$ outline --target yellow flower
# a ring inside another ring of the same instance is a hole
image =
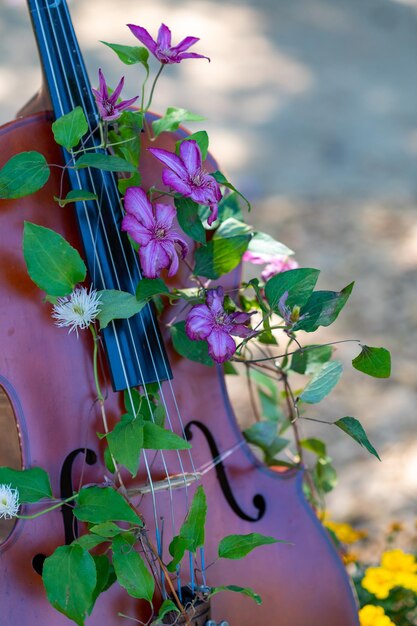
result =
[[[365,575],[361,582],[362,587],[374,595],[379,599],[383,599],[387,598],[391,589],[397,584],[393,573],[381,567],[370,567],[365,571]]]
[[[358,554],[354,552],[348,551],[344,553],[343,552],[342,557],[343,561],[345,565],[347,565],[351,563],[356,563],[359,559]]]
[[[361,608],[359,612],[360,626],[396,626],[385,613],[382,607],[368,604]]]
[[[404,553],[401,549],[397,549],[384,552],[381,558],[381,567],[382,567],[392,572],[401,572],[410,573],[414,574],[417,570],[417,565],[415,561],[415,557],[411,554]]]
[[[341,543],[349,545],[356,542],[366,536],[366,532],[362,531],[357,531],[350,525],[346,523],[342,523],[336,522],[329,520],[324,520],[324,525],[335,534],[337,538]]]
[[[405,572],[399,572],[395,574],[396,585],[412,591],[417,594],[417,575]]]
[[[393,521],[388,527],[388,533],[396,533],[400,532],[404,530],[404,525],[402,522],[398,521]]]

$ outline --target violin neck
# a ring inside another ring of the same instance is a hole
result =
[[[54,113],[58,117],[68,113],[77,106],[81,106],[91,126],[97,127],[99,118],[91,91],[91,87],[82,56],[75,34],[67,6],[65,0],[27,0],[29,10],[42,64],[44,79],[47,86]]]
[[[69,167],[68,174],[71,188],[92,190],[100,200],[100,205],[95,201],[75,202],[75,210],[90,278],[96,289],[114,289],[134,293],[141,276],[137,255],[132,248],[125,233],[121,233],[120,224],[123,215],[115,175],[111,172],[94,169],[75,170]],[[84,144],[84,148],[100,150],[99,117],[82,57],[65,0],[27,0],[44,74],[54,113],[57,118],[70,112],[77,106],[82,107],[87,119],[90,131],[89,137]],[[127,320],[114,320],[102,331],[113,387],[118,390],[158,381],[171,377],[171,371],[152,309],[147,305],[141,312]],[[63,149],[66,164],[74,158]]]

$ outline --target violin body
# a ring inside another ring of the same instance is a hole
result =
[[[302,472],[294,470],[278,473],[260,463],[244,442],[229,403],[220,369],[194,363],[174,353],[165,335],[174,381],[163,383],[169,413],[173,416],[173,429],[180,435],[184,426],[191,439],[195,469],[210,463],[215,455],[236,448],[218,467],[206,473],[202,480],[208,503],[205,550],[207,567],[208,586],[235,585],[252,588],[262,596],[263,606],[257,606],[252,599],[233,593],[220,593],[212,599],[212,620],[227,620],[231,626],[250,626],[255,623],[282,626],[358,626],[357,608],[345,569],[328,536],[302,494]],[[102,431],[100,412],[96,399],[92,365],[92,343],[89,333],[81,333],[79,338],[54,325],[48,304],[42,303],[42,295],[29,278],[22,253],[23,224],[25,220],[55,229],[80,251],[79,235],[71,205],[60,209],[51,199],[58,194],[60,174],[52,174],[46,186],[34,195],[20,200],[2,201],[0,208],[0,311],[0,382],[12,405],[18,425],[24,467],[42,466],[50,473],[54,496],[71,495],[71,490],[90,483],[102,484],[106,473],[97,433]],[[49,606],[39,572],[43,558],[84,530],[76,525],[69,506],[29,521],[19,520],[7,540],[0,547],[1,626],[67,626],[69,620]],[[17,152],[31,150],[42,152],[49,163],[59,163],[62,157],[52,139],[50,113],[40,113],[14,121],[0,129],[1,166]],[[119,612],[145,622],[150,618],[149,604],[132,598],[116,584],[101,595],[86,623],[91,626],[111,626],[126,622]],[[216,559],[218,542],[224,535],[259,532],[287,542],[260,547],[241,561]],[[174,490],[174,501],[166,490],[157,494],[158,520],[163,519],[163,551],[166,558],[169,542],[185,518],[190,496],[182,489]],[[113,392],[109,380],[102,379],[110,425],[123,413],[122,394]],[[143,149],[143,187],[150,187],[161,172],[153,157]],[[152,539],[154,523],[151,495],[144,495],[138,505]],[[155,482],[166,477],[161,456],[147,450],[147,458]],[[164,456],[170,475],[181,472],[176,454],[170,450]],[[176,138],[164,133],[156,145],[173,151]],[[237,271],[226,277],[226,288],[236,286],[239,276]],[[132,484],[147,482],[142,459],[139,475]],[[183,455],[185,472],[194,471],[188,456]],[[37,511],[41,505],[30,505],[22,513]]]

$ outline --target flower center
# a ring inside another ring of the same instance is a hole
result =
[[[73,304],[73,312],[81,317],[83,317],[85,314],[85,308],[78,304],[74,303]]]
[[[106,101],[103,101],[103,106],[108,114],[108,115],[112,115],[114,112],[114,107],[108,100],[104,100]]]
[[[163,228],[160,227],[155,230],[155,238],[159,239],[163,239],[166,235],[166,230]]]
[[[6,497],[3,497],[1,501],[1,503],[3,506],[7,506],[7,501]]]
[[[197,187],[201,187],[205,185],[206,181],[206,175],[205,170],[201,169],[199,170],[193,175],[195,176],[190,177],[192,184]]]

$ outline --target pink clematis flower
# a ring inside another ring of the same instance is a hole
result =
[[[205,58],[211,61],[208,57],[195,53],[186,52],[190,47],[200,40],[195,37],[187,37],[175,46],[171,46],[171,30],[164,24],[160,25],[156,42],[151,36],[145,28],[131,24],[127,25],[135,37],[163,64],[167,64],[180,63],[183,59],[190,58]]]
[[[168,269],[169,278],[177,273],[179,265],[178,254],[175,245],[179,245],[181,257],[185,258],[188,251],[187,243],[177,232],[170,229],[176,214],[175,208],[165,204],[156,204],[154,210],[143,189],[139,187],[129,187],[125,195],[125,206],[126,214],[122,221],[122,230],[127,231],[134,241],[140,244],[139,254],[142,270],[145,277],[150,278],[157,278],[163,269]]]
[[[123,88],[124,82],[124,78],[123,76],[111,95],[109,96],[107,84],[101,69],[99,69],[99,90],[92,88],[101,118],[105,121],[113,121],[120,117],[122,111],[134,103],[138,98],[139,96],[116,103]]]
[[[273,256],[269,254],[258,253],[254,253],[248,250],[242,255],[242,260],[250,262],[254,264],[266,264],[265,268],[262,270],[261,275],[262,279],[266,282],[273,276],[282,272],[298,268],[298,263],[293,259],[287,256]]]
[[[237,349],[231,335],[247,338],[258,334],[248,327],[251,315],[243,312],[226,313],[223,307],[224,296],[222,286],[215,289],[208,290],[206,296],[206,304],[197,305],[192,308],[186,319],[186,333],[191,340],[204,340],[208,342],[209,353],[214,361],[221,363],[231,358]]]
[[[217,219],[218,211],[218,203],[221,199],[221,192],[217,181],[202,168],[202,158],[200,149],[196,141],[191,140],[181,142],[179,149],[179,157],[175,154],[162,149],[154,148],[149,148],[149,151],[170,169],[163,169],[162,176],[163,183],[186,198],[187,196],[197,203],[203,205],[209,206],[211,213],[207,221],[210,226]]]

